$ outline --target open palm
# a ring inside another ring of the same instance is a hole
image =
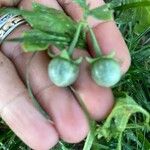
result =
[[[42,116],[32,103],[31,99],[24,84],[25,78],[25,70],[27,62],[31,57],[32,53],[25,53],[22,51],[19,43],[5,43],[1,46],[0,59],[0,77],[1,81],[0,88],[0,115],[10,127],[27,145],[36,150],[46,150],[54,146],[60,138],[67,142],[72,143],[79,142],[84,139],[87,134],[89,129],[85,114],[75,99],[72,93],[66,88],[61,88],[57,87],[49,80],[47,72],[48,63],[50,62],[48,55],[44,52],[38,53],[33,60],[30,69],[30,81],[33,92],[40,104],[53,120],[51,122]],[[73,86],[79,93],[93,119],[97,120],[101,120],[107,116],[113,107],[114,101],[111,89],[97,86],[91,79],[87,62],[85,61],[81,64],[80,76]],[[94,29],[97,39],[104,54],[107,54],[113,50],[116,52],[116,57],[121,64],[122,73],[125,73],[128,69],[130,65],[130,56],[126,45],[121,34],[113,21],[107,22],[100,22],[92,18],[89,18],[89,23]],[[50,7],[63,10],[74,20],[80,20],[82,13],[81,8],[71,0],[35,0],[35,1]],[[27,25],[22,25],[15,30],[9,37],[16,37],[20,36],[22,32],[31,28]],[[19,7],[27,9],[31,9],[32,0],[22,0],[18,6]],[[98,7],[104,3],[102,0],[87,0],[91,8]],[[12,5],[18,0],[1,0],[0,5]],[[86,52],[78,49],[74,52],[76,56],[85,56],[90,55]],[[90,51],[92,48],[89,36],[87,34],[87,41]]]

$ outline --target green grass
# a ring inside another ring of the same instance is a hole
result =
[[[123,78],[117,86],[113,88],[114,94],[116,98],[121,97],[123,92],[127,93],[128,95],[132,97],[137,104],[149,113],[150,113],[150,39],[149,41],[150,33],[150,28],[147,28],[139,34],[135,31],[135,20],[124,19],[124,15],[126,18],[129,12],[120,10],[120,11],[115,13],[116,21],[120,29],[129,48],[131,54],[132,60],[132,64],[127,74]],[[132,114],[124,131],[123,132],[121,140],[121,150],[150,150],[150,139],[149,124],[143,123],[145,119],[144,115],[140,113],[135,113],[137,114]],[[0,121],[0,150],[28,150],[29,148],[24,144],[21,141],[7,126],[1,119]],[[119,137],[115,138],[115,137],[110,138],[109,140],[103,137],[99,140],[97,135],[93,143],[92,150],[119,150],[118,141]],[[68,144],[61,141],[58,144],[53,150],[82,150],[84,146],[85,141],[77,144]],[[97,129],[101,129],[104,122],[97,123]],[[99,131],[95,130],[95,133],[99,134]],[[116,127],[111,126],[112,130]],[[113,119],[112,124],[113,126]],[[121,1],[124,2],[124,0]]]

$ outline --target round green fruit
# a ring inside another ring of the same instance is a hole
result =
[[[79,65],[78,65],[73,62],[66,59],[59,57],[54,58],[49,64],[48,67],[48,74],[51,81],[56,85],[60,87],[66,87],[74,83],[76,80],[78,76],[79,72]]]
[[[111,58],[101,58],[97,60],[92,63],[91,73],[92,75],[93,80],[99,85],[102,86],[107,87],[111,87],[115,85],[120,79],[121,77],[121,73],[120,66],[118,62]]]

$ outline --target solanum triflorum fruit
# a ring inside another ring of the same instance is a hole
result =
[[[118,83],[121,78],[121,67],[119,63],[115,60],[115,54],[114,52],[109,54],[109,55],[104,56],[98,42],[94,33],[91,27],[89,25],[88,27],[90,34],[93,45],[94,50],[96,55],[96,58],[91,58],[87,57],[86,59],[91,65],[91,75],[93,79],[99,86],[110,87],[114,86],[117,82]]]
[[[113,86],[120,80],[121,76],[121,71],[119,63],[114,59],[112,58],[98,57],[100,58],[87,58],[87,60],[91,65],[91,74],[92,78],[98,85],[106,87],[111,87]]]
[[[53,83],[59,87],[65,87],[69,86],[75,82],[79,74],[79,65],[82,61],[82,59],[80,58],[76,60],[74,60],[70,59],[69,55],[68,55],[67,51],[63,50],[65,51],[62,51],[60,55],[53,58],[49,64],[48,67],[48,74],[50,79]]]

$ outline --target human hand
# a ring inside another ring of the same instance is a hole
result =
[[[27,145],[36,150],[46,150],[54,146],[58,141],[59,137],[65,141],[71,143],[75,143],[84,139],[89,129],[87,120],[84,113],[72,94],[68,89],[54,86],[47,76],[47,69],[49,61],[49,58],[45,52],[41,52],[36,55],[35,56],[30,67],[30,83],[35,96],[41,105],[49,115],[53,122],[49,121],[41,115],[32,103],[25,86],[23,82],[25,81],[25,71],[26,65],[32,54],[22,52],[21,47],[19,43],[2,43],[0,55],[0,77],[1,81],[0,88],[0,115],[10,127]],[[111,110],[114,102],[111,89],[97,86],[91,79],[88,70],[88,65],[85,60],[81,66],[80,76],[73,86],[79,93],[83,100],[91,116],[96,120],[101,120],[106,117]],[[100,23],[90,17],[89,23],[94,26],[94,30],[104,54],[108,54],[111,50],[115,50],[117,59],[121,62],[121,67],[122,73],[125,73],[128,69],[130,65],[130,56],[128,50],[124,41],[114,22],[112,21],[104,23]],[[82,15],[81,9],[75,4],[70,1],[72,0],[37,0],[35,1],[57,9],[62,9],[68,13],[74,20],[78,20]],[[15,30],[8,38],[18,37],[21,33],[30,28],[26,25],[22,25]],[[18,7],[23,7],[27,9],[31,9],[32,0],[22,0]],[[88,0],[92,7],[96,7],[100,5],[98,1]],[[77,50],[75,55],[88,55],[87,51]],[[2,0],[0,3],[12,5],[11,0]],[[91,43],[88,34],[88,39],[89,49],[92,49]]]
[[[0,7],[3,6],[14,6],[18,3],[19,3],[20,0],[1,0],[0,3]]]

